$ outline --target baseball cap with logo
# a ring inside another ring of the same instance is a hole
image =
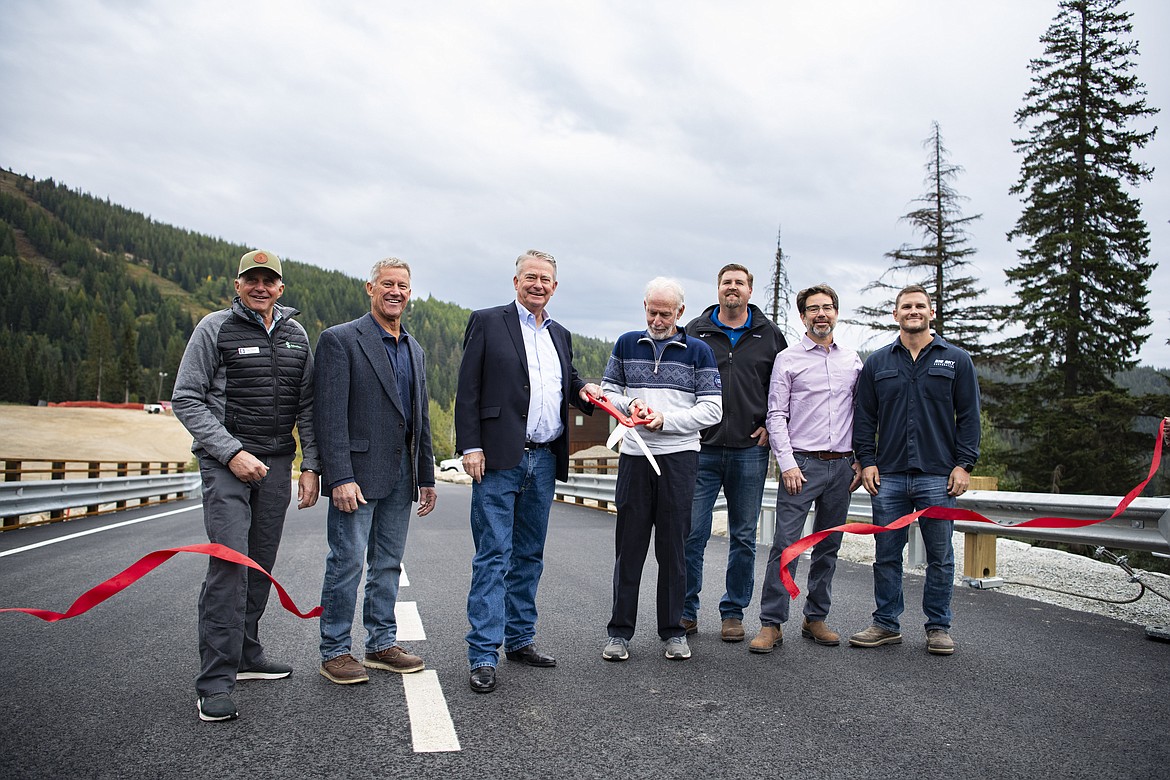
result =
[[[268,269],[282,279],[282,270],[280,258],[273,253],[263,250],[252,250],[241,257],[237,276],[241,276],[249,270],[256,268]]]

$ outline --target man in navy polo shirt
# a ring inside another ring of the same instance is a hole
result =
[[[766,426],[768,388],[776,355],[788,346],[781,330],[751,301],[753,276],[745,266],[733,263],[720,268],[717,278],[717,302],[687,324],[686,333],[708,345],[715,354],[721,379],[723,415],[719,423],[703,430],[692,508],[691,530],[686,542],[687,589],[681,621],[687,634],[696,633],[706,545],[711,535],[713,508],[721,489],[726,497],[729,540],[724,592],[718,604],[721,621],[721,638],[728,642],[741,642],[745,636],[742,619],[754,591],[756,532],[769,460],[768,432]]]
[[[862,484],[871,496],[873,523],[884,526],[918,509],[955,506],[955,498],[966,491],[980,448],[980,395],[973,362],[967,353],[930,331],[934,314],[928,293],[920,284],[902,288],[895,301],[894,317],[900,329],[896,341],[868,356],[858,381],[852,446],[862,469]],[[950,634],[954,570],[953,521],[922,517],[918,521],[926,550],[927,566],[923,597],[928,653],[950,656],[956,648]],[[876,606],[872,626],[850,637],[851,646],[866,648],[902,642],[899,618],[904,609],[902,586],[902,554],[909,534],[906,528],[875,534],[874,590]]]

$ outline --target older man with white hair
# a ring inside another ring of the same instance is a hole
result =
[[[684,290],[676,280],[659,277],[647,284],[644,301],[647,329],[624,334],[617,340],[603,376],[602,390],[612,403],[635,418],[648,420],[643,438],[657,465],[657,470],[628,433],[623,441],[616,487],[617,518],[613,608],[602,658],[611,661],[625,661],[635,628],[640,580],[652,529],[659,571],[657,591],[657,624],[659,637],[666,642],[665,658],[682,661],[691,655],[682,624],[683,601],[686,594],[685,542],[691,526],[691,507],[698,465],[700,431],[719,422],[722,417],[721,380],[713,351],[699,339],[691,338],[676,325],[684,312]]]

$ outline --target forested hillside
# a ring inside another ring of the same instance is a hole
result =
[[[194,325],[205,313],[227,306],[234,294],[232,282],[240,255],[253,248],[155,222],[148,216],[71,189],[50,179],[38,181],[0,169],[0,366],[0,402],[31,403],[68,400],[147,401],[168,397],[177,366]],[[361,315],[369,306],[361,280],[294,260],[285,260],[286,275],[294,280],[280,302],[296,308],[313,344],[322,329]],[[454,395],[467,309],[435,299],[413,300],[404,323],[428,353],[428,376],[433,400],[449,410]],[[611,347],[606,341],[574,335],[578,369],[588,376],[600,376]]]

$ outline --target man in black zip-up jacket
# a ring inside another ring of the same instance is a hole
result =
[[[705,548],[711,534],[713,507],[721,488],[727,497],[729,545],[724,594],[719,604],[722,640],[732,642],[742,641],[745,635],[742,623],[744,610],[751,601],[754,585],[755,538],[769,458],[766,424],[768,388],[776,355],[788,345],[779,327],[751,302],[753,276],[745,266],[729,263],[718,272],[717,302],[685,326],[688,336],[699,338],[714,351],[721,376],[723,400],[723,421],[703,431],[692,513],[691,530],[686,545],[687,585],[682,624],[688,634],[696,632]]]
[[[209,540],[245,554],[270,572],[274,565],[291,491],[291,466],[297,449],[292,429],[297,427],[304,455],[298,487],[298,509],[315,505],[319,491],[317,450],[313,433],[313,361],[305,328],[291,318],[299,312],[276,304],[284,289],[279,257],[258,249],[241,257],[232,307],[206,315],[193,332],[177,373],[173,399],[173,412],[191,434],[203,481],[204,520]],[[291,675],[291,667],[267,659],[258,637],[258,623],[267,602],[271,583],[264,575],[240,565],[209,557],[207,576],[200,593],[198,623],[201,670],[196,680],[198,715],[204,721],[232,720],[239,715],[231,698],[237,680],[280,679]]]

